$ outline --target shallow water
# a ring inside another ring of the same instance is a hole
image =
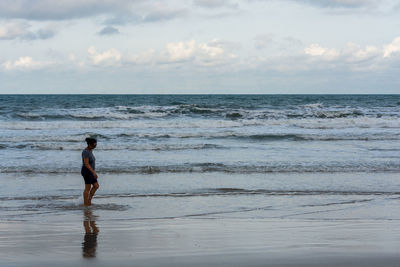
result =
[[[248,175],[238,174],[210,173],[195,174],[171,173],[167,174],[104,174],[99,177],[100,188],[93,201],[94,205],[90,208],[101,221],[192,218],[218,218],[285,219],[285,218],[318,220],[399,220],[400,176],[395,173],[286,173],[252,174]],[[9,221],[64,222],[80,220],[84,209],[82,198],[83,181],[80,176],[73,174],[39,174],[27,176],[19,174],[3,174],[3,182],[0,191],[0,220]]]

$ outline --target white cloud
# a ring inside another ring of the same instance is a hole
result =
[[[357,44],[351,42],[347,43],[345,47],[341,49],[329,48],[325,48],[318,44],[311,44],[304,49],[304,55],[309,56],[305,60],[304,64],[308,65],[308,68],[318,67],[319,68],[328,68],[347,69],[353,71],[366,71],[391,69],[397,64],[394,60],[388,60],[396,54],[400,55],[400,37],[396,37],[390,44],[380,46],[372,45],[367,45],[363,47]],[[311,59],[313,64],[312,64],[306,60]]]
[[[237,46],[233,43],[216,40],[211,41],[207,43],[198,43],[194,40],[188,41],[174,42],[166,43],[164,51],[157,51],[151,48],[136,54],[127,53],[123,54],[114,48],[109,49],[103,52],[97,52],[95,47],[91,46],[88,50],[89,56],[89,64],[96,66],[117,67],[115,66],[126,67],[133,64],[138,65],[151,65],[156,68],[159,67],[163,69],[167,69],[169,64],[180,65],[184,65],[188,67],[199,66],[215,66],[224,64],[237,58],[235,54],[228,52],[226,48],[232,49]],[[69,54],[69,61],[77,63],[79,59],[73,54]]]
[[[381,57],[382,53],[381,49],[375,46],[371,45],[369,45],[364,48],[357,44],[351,42],[346,44],[346,46],[341,53],[341,54],[347,58],[349,62],[355,62],[364,61],[372,59],[376,57]]]
[[[193,40],[186,42],[168,43],[166,46],[168,61],[173,62],[184,61],[188,60],[192,58],[197,48],[196,46],[196,42]]]
[[[390,44],[384,46],[384,56],[385,58],[390,57],[393,53],[397,53],[400,52],[400,37],[396,37]]]
[[[1,26],[0,27],[0,39],[7,40],[15,39],[28,33],[27,29],[28,25],[25,23],[18,23],[12,22],[14,23],[7,23]]]
[[[142,52],[138,54],[128,57],[127,61],[128,63],[141,64],[145,64],[152,63],[155,59],[155,50],[153,49],[149,49],[147,50]]]
[[[400,36],[388,44],[362,46],[352,42],[347,43],[342,48],[326,47],[317,43],[302,45],[301,49],[293,49],[287,53],[276,50],[271,51],[261,50],[255,50],[255,55],[243,54],[239,56],[234,52],[238,49],[242,49],[237,44],[216,39],[208,42],[197,42],[193,40],[167,43],[164,50],[148,49],[138,53],[123,53],[115,48],[110,48],[98,52],[94,46],[89,47],[87,58],[71,53],[59,56],[57,60],[57,66],[63,68],[83,68],[92,66],[103,67],[120,67],[128,69],[135,65],[145,66],[161,70],[180,68],[207,68],[220,71],[237,70],[252,70],[263,69],[281,72],[292,71],[333,70],[348,71],[352,72],[394,69],[398,62],[396,54],[400,55]],[[26,70],[43,68],[54,63],[36,61],[27,56],[14,61],[3,62],[2,67],[7,70],[26,69]],[[285,45],[283,41],[290,37],[274,42],[274,46]]]
[[[210,45],[210,44],[205,43],[203,44],[199,44],[199,46],[198,46],[201,52],[201,53],[210,58],[215,58],[219,57],[224,54],[224,49],[220,48],[222,47],[214,46]]]
[[[206,43],[197,43],[193,40],[185,42],[169,43],[166,46],[166,56],[162,57],[160,63],[180,63],[189,62],[194,65],[203,66],[214,66],[224,64],[230,60],[237,58],[238,57],[234,54],[226,51],[225,47],[232,47],[233,45],[227,42],[223,42],[216,40]]]
[[[54,63],[48,62],[42,62],[33,60],[33,58],[29,56],[24,56],[26,57],[21,57],[17,60],[13,62],[11,61],[7,61],[4,63],[2,65],[5,70],[29,70],[40,69],[50,65]]]
[[[198,65],[209,66],[214,66],[223,65],[233,60],[238,59],[236,55],[227,51],[224,45],[224,43],[217,40],[214,40],[208,43],[200,43],[198,46],[198,53],[196,58],[196,62]]]
[[[348,62],[363,62],[375,60],[374,62],[380,64],[384,61],[381,61],[388,58],[395,54],[400,52],[400,37],[396,37],[391,43],[379,47],[375,45],[369,45],[362,47],[359,45],[351,42],[347,43],[345,47],[340,50],[333,48],[325,48],[318,44],[312,44],[304,49],[304,53],[314,58],[318,58],[328,60],[340,60]],[[378,59],[381,62],[377,62]]]
[[[304,50],[305,54],[310,55],[314,57],[319,57],[328,60],[332,60],[338,57],[339,56],[339,52],[335,49],[324,48],[318,44],[311,44],[311,45],[305,48]]]
[[[92,45],[88,50],[89,56],[92,64],[98,66],[119,66],[121,62],[121,53],[117,50],[113,48],[110,49],[102,53],[98,53],[95,48]]]
[[[247,64],[255,69],[260,68],[282,72],[291,71],[302,71],[325,70],[333,71],[362,72],[381,70],[381,71],[393,69],[396,63],[395,61],[389,60],[384,56],[385,50],[390,45],[369,45],[363,46],[350,42],[341,48],[325,47],[317,43],[303,46],[302,50],[294,50],[287,54],[275,53],[263,54],[259,53]],[[391,44],[396,43],[396,38]]]
[[[69,53],[68,58],[69,60],[73,62],[77,60],[77,56],[73,53]]]
[[[269,33],[270,34],[267,34],[259,35],[254,38],[255,42],[255,47],[258,49],[264,49],[270,47],[274,42],[274,35]]]

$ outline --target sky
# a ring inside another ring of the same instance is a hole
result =
[[[170,0],[166,1],[152,0],[0,0],[0,94],[214,94],[400,94],[400,0]]]

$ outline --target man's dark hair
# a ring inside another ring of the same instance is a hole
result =
[[[95,138],[91,138],[89,137],[84,140],[86,141],[88,145],[94,145],[92,144],[97,143],[97,140]]]

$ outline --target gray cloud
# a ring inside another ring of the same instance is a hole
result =
[[[175,9],[164,7],[160,7],[149,11],[147,14],[143,16],[143,21],[146,22],[153,22],[169,20],[180,17],[184,17],[188,14],[188,10],[186,9]]]
[[[140,0],[60,0],[55,1],[51,0],[2,0],[0,3],[0,16],[4,18],[21,18],[31,20],[63,20],[75,18],[79,18],[97,15],[123,12],[130,9],[134,3],[142,1]]]
[[[289,36],[283,37],[277,36],[271,33],[259,35],[254,38],[254,44],[256,49],[262,51],[260,50],[265,50],[268,52],[272,53],[277,56],[285,57],[285,56],[297,54],[303,50],[304,46],[303,42],[295,38]]]
[[[133,24],[150,23],[171,20],[188,16],[190,11],[186,9],[178,9],[174,10],[170,10],[155,10],[144,12],[141,14],[135,14],[116,16],[111,16],[103,21],[105,25],[120,25]]]
[[[94,16],[103,16],[106,24],[144,23],[149,22],[164,21],[187,16],[193,11],[192,9],[198,7],[209,10],[227,9],[231,10],[239,10],[239,4],[249,2],[263,2],[267,3],[273,1],[280,2],[284,1],[289,2],[308,5],[320,8],[341,9],[346,9],[350,10],[368,8],[384,5],[388,0],[381,1],[377,0],[189,0],[172,0],[168,1],[162,0],[56,0],[0,0],[0,18],[11,19],[21,19],[41,21],[45,21],[66,20],[84,18]]]
[[[141,5],[140,10],[136,10],[135,13],[128,13],[117,15],[113,15],[105,19],[104,22],[105,25],[120,25],[131,24],[150,23],[155,22],[166,21],[184,17],[188,16],[190,14],[190,10],[186,8],[180,8],[182,7],[174,8],[170,7],[163,4],[157,4],[147,5]]]
[[[26,40],[42,40],[51,38],[55,36],[56,32],[51,29],[46,29],[30,30],[31,25],[25,22],[17,22],[13,22],[5,23],[0,28],[0,40],[13,40],[17,39]]]
[[[311,0],[290,0],[292,1],[320,7],[335,8],[357,8],[370,6],[376,3],[376,1],[374,0],[317,0],[319,1]]]
[[[259,35],[254,38],[255,42],[255,47],[258,49],[264,49],[271,46],[274,42],[274,35],[272,34],[262,34],[264,35]]]
[[[22,38],[25,39],[34,40],[39,39],[43,40],[45,39],[49,39],[55,36],[56,32],[50,29],[39,29],[38,31],[34,32],[32,32],[25,37]]]
[[[220,8],[224,7],[231,8],[237,8],[238,6],[238,4],[234,3],[232,3],[228,0],[194,0],[193,2],[195,6],[199,6],[200,7],[213,9],[214,8]]]
[[[159,0],[56,0],[0,0],[0,18],[13,19],[21,19],[41,21],[51,20],[49,21],[77,19],[94,16],[105,16],[105,24],[111,24],[138,23],[170,20],[179,17],[185,16],[189,11],[179,2],[175,1],[168,2]]]
[[[378,6],[383,2],[385,1],[373,0],[284,0],[284,1],[297,3],[299,4],[303,4],[320,8],[343,9],[354,9],[369,8]],[[283,0],[246,0],[249,2],[269,2],[273,1],[280,2]]]
[[[110,26],[107,26],[105,27],[97,34],[102,35],[111,35],[118,34],[120,33],[118,29],[114,27]]]

